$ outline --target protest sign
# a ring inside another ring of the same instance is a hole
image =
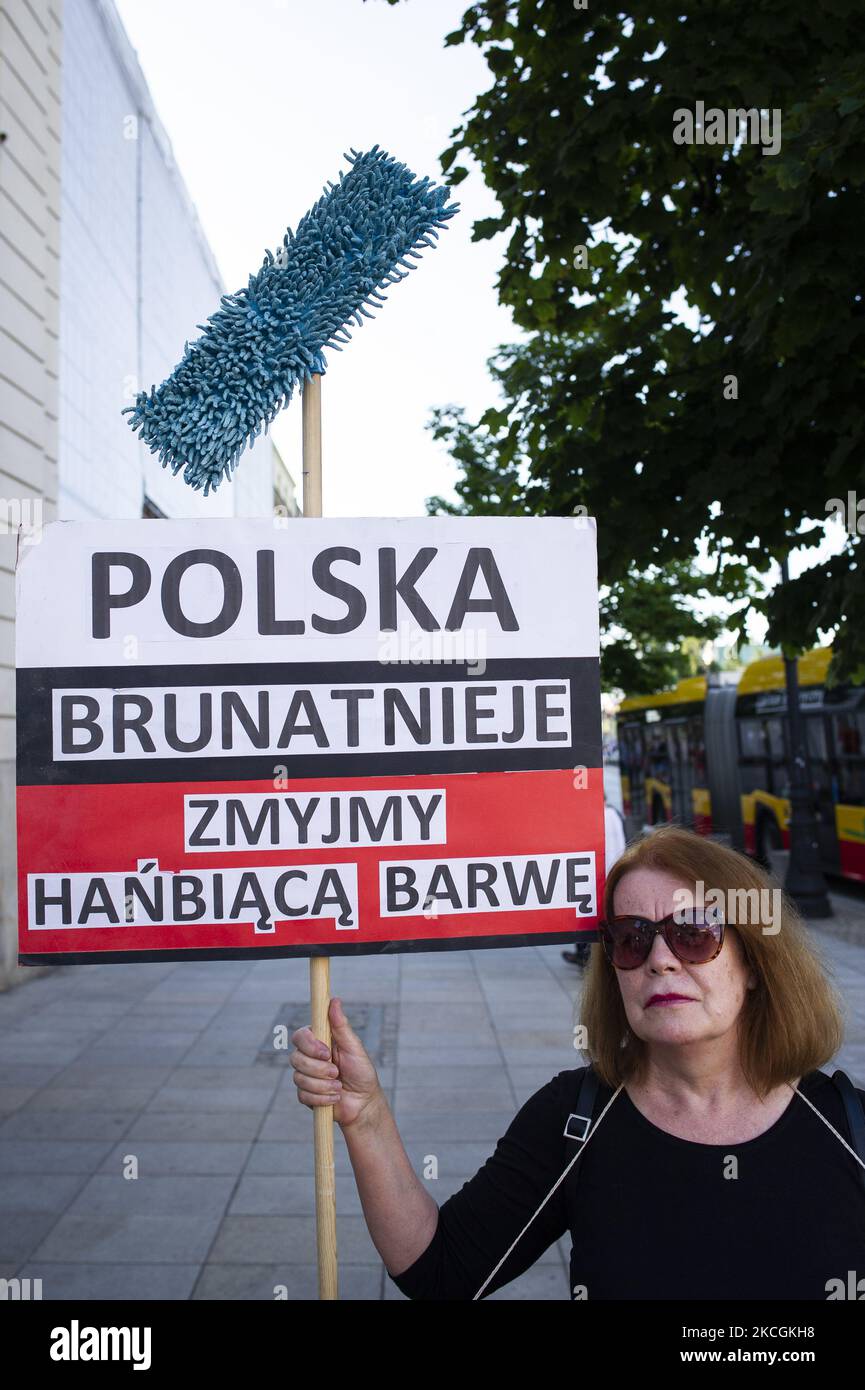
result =
[[[604,865],[595,532],[591,519],[449,518],[327,520],[124,521],[112,523],[109,543],[104,522],[52,522],[38,547],[21,548],[17,577],[17,682],[20,959],[22,963],[326,955],[549,942],[596,925]]]

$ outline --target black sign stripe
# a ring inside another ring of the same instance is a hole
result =
[[[277,768],[285,768],[289,778],[413,775],[522,770],[552,770],[567,767],[602,767],[599,660],[595,658],[486,660],[481,673],[463,663],[394,664],[382,662],[240,664],[145,667],[131,663],[118,667],[23,668],[17,671],[17,785],[42,785],[253,780],[271,780]],[[547,748],[522,748],[515,746],[425,749],[421,747],[389,751],[297,754],[278,748],[263,754],[150,757],[54,760],[52,742],[52,694],[56,689],[133,691],[156,687],[314,686],[405,685],[440,682],[481,685],[501,681],[540,680],[555,682],[567,679],[571,685],[571,743],[551,742]]]
[[[294,946],[281,946],[152,950],[19,953],[18,963],[22,965],[66,965],[91,963],[114,964],[170,961],[174,963],[186,961],[240,959],[246,960],[368,955],[472,949],[494,949],[574,942],[576,938],[585,943],[595,943],[600,939],[597,929],[580,930],[575,916],[573,925],[555,932],[473,936],[454,938],[424,938],[409,940],[320,943],[307,943]]]

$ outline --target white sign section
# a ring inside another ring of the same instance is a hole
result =
[[[558,854],[495,856],[441,860],[427,859],[396,862],[385,861],[380,864],[380,912],[383,917],[414,915],[434,916],[483,912],[533,911],[567,907],[583,916],[596,913],[594,852],[575,852]]]
[[[441,787],[413,792],[386,789],[359,793],[325,791],[287,795],[267,793],[241,793],[234,795],[187,795],[184,799],[184,831],[186,852],[241,851],[252,849],[295,850],[325,846],[342,847],[406,844],[444,844],[446,840],[446,791]]]
[[[146,520],[49,523],[38,546],[22,547],[18,566],[18,667],[72,667],[212,663],[487,660],[539,657],[598,657],[597,603],[577,600],[597,592],[593,518],[439,518],[407,519],[303,519],[280,525],[266,519]],[[50,618],[50,652],[46,643],[46,620]],[[460,645],[458,632],[471,637]]]
[[[405,752],[415,748],[444,747],[462,750],[493,744],[535,748],[571,743],[570,680],[557,681],[431,682],[406,688],[390,683],[284,685],[189,687],[152,687],[130,691],[94,687],[78,690],[60,687],[53,691],[53,759],[60,760],[203,757],[247,757],[252,754],[304,753],[335,757],[349,753]]]
[[[355,864],[275,866],[249,868],[201,869],[184,872],[161,871],[157,861],[141,861],[137,872],[102,871],[83,873],[28,874],[28,906],[32,930],[112,928],[128,929],[136,925],[164,926],[196,923],[253,923],[257,932],[273,932],[275,919],[334,919],[335,928],[357,930],[357,872]]]

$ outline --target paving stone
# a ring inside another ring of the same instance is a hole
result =
[[[147,1264],[199,1264],[205,1259],[219,1224],[219,1216],[126,1214],[121,1211],[99,1214],[67,1214],[60,1218],[50,1233],[32,1254],[33,1262]]]
[[[261,1215],[298,1216],[315,1214],[315,1189],[313,1163],[310,1163],[308,1171],[301,1175],[266,1175],[244,1174],[235,1191],[228,1209],[228,1216],[256,1216]],[[353,1172],[335,1174],[336,1212],[345,1215],[352,1214],[363,1215]]]
[[[484,1010],[473,1003],[414,1003],[401,1009],[400,1022],[400,1036],[404,1036],[404,1030],[427,1033],[431,1031],[446,1036],[461,1033],[482,1035],[489,1030],[489,1022]]]
[[[522,1054],[525,1050],[536,1049],[548,1052],[572,1050],[573,1024],[567,1031],[550,1027],[522,1028],[500,1027],[497,1030],[498,1041],[504,1051]]]
[[[140,1066],[96,1064],[79,1059],[59,1072],[48,1082],[47,1089],[53,1090],[59,1087],[108,1089],[120,1087],[153,1089],[164,1083],[171,1071],[171,1067],[146,1065]]]
[[[550,1078],[563,1070],[569,1070],[582,1064],[580,1052],[567,1044],[552,1048],[503,1048],[505,1065],[510,1073],[517,1068],[533,1069],[538,1068]]]
[[[311,1216],[229,1216],[224,1219],[208,1260],[208,1264],[273,1264],[282,1259],[293,1264],[314,1263],[316,1256],[315,1218]],[[380,1259],[361,1216],[342,1216],[337,1212],[337,1245],[339,1264],[374,1264]]]
[[[261,1140],[270,1142],[287,1141],[312,1142],[313,1128],[314,1123],[311,1110],[296,1100],[291,1101],[287,1098],[279,1109],[275,1108],[268,1112],[263,1121],[257,1137]]]
[[[409,1044],[399,1044],[397,1052],[397,1073],[401,1073],[403,1067],[414,1067],[429,1066],[433,1059],[443,1071],[450,1067],[497,1066],[502,1065],[502,1052],[495,1043],[481,1044],[474,1046],[429,1044],[420,1046]]]
[[[287,1176],[300,1176],[312,1174],[314,1166],[314,1152],[312,1126],[305,1141],[272,1142],[268,1141],[256,1141],[250,1148],[244,1171],[244,1175]],[[348,1153],[341,1131],[335,1131],[334,1156],[335,1173],[352,1174],[352,1169]]]
[[[11,1063],[7,1061],[2,1041],[2,1034],[0,1034],[0,1056],[2,1056],[2,1083],[7,1086],[24,1086],[35,1090],[49,1083],[62,1069],[62,1064],[41,1064]]]
[[[85,1140],[75,1141],[51,1140],[1,1139],[0,1144],[0,1174],[44,1175],[49,1174],[90,1174],[96,1171],[104,1157],[112,1148],[111,1142]]]
[[[17,1210],[3,1212],[0,1222],[0,1268],[9,1265],[14,1274],[21,1262],[27,1259],[39,1245],[58,1220],[57,1211],[44,1210]]]
[[[3,1064],[11,1066],[49,1066],[61,1067],[74,1061],[86,1044],[84,1042],[74,1045],[58,1045],[56,1039],[38,1042],[31,1038],[23,1039],[4,1036],[2,1042],[2,1054]]]
[[[112,1147],[101,1163],[100,1171],[104,1173],[121,1173],[127,1156],[132,1152],[138,1159],[140,1178],[147,1175],[161,1176],[174,1174],[183,1176],[228,1174],[239,1175],[244,1166],[251,1147],[250,1141],[241,1142],[205,1140],[193,1141],[144,1141],[131,1139]],[[2,1166],[2,1145],[0,1145],[0,1166]]]
[[[68,1023],[57,1023],[53,1025],[37,1016],[24,1027],[20,1024],[4,1040],[4,1055],[19,1045],[25,1044],[34,1048],[50,1046],[54,1055],[60,1058],[73,1055],[83,1046],[104,1035],[105,1027]]]
[[[37,1095],[37,1089],[31,1086],[16,1086],[0,1084],[0,1111],[10,1114],[22,1107]]]
[[[516,1107],[512,1105],[507,1108],[492,1111],[468,1109],[464,1110],[439,1111],[431,1114],[425,1111],[398,1112],[398,1127],[404,1141],[417,1140],[429,1146],[428,1152],[435,1152],[435,1143],[441,1144],[453,1140],[469,1141],[496,1140],[505,1133],[516,1112]]]
[[[269,1003],[265,1006],[258,1002],[240,1002],[236,992],[220,1010],[216,1018],[214,1025],[233,1027],[251,1026],[260,1023],[262,1019],[266,1022],[273,1016],[274,1011]],[[308,984],[303,997],[303,1002],[309,997]],[[291,1002],[290,996],[286,994],[286,1002]]]
[[[449,979],[431,980],[420,977],[404,983],[400,991],[400,999],[410,1007],[416,1003],[426,1004],[441,1000],[449,1004],[470,1003],[478,1007],[482,1006],[483,995],[479,986],[471,980],[458,981]]]
[[[225,1066],[230,1067],[250,1067],[257,1062],[259,1040],[239,1046],[232,1043],[221,1044],[206,1043],[198,1043],[186,1052],[182,1059],[183,1067],[190,1070],[199,1067]]]
[[[178,1009],[153,1008],[149,1004],[140,1011],[132,1011],[112,1030],[118,1041],[136,1039],[144,1040],[149,1039],[169,1041],[174,1035],[181,1037],[198,1037],[202,1029],[210,1025],[219,1014],[218,1008],[212,1007],[197,1010],[191,1007]]]
[[[32,1096],[26,1105],[29,1111],[43,1111],[82,1110],[119,1112],[123,1111],[136,1112],[146,1105],[157,1089],[153,1084],[143,1087],[47,1087]]]
[[[285,1264],[251,1265],[209,1264],[204,1267],[193,1296],[195,1300],[246,1301],[275,1301],[275,1288],[285,1288],[289,1301],[318,1301],[318,1274],[315,1264]],[[381,1299],[383,1266],[373,1264],[341,1265],[338,1272],[338,1292],[340,1301],[371,1301]]]
[[[261,980],[240,986],[232,995],[232,1004],[257,1005],[265,1011],[292,1000],[302,1004],[309,1001],[310,995],[308,962],[304,960],[300,963],[303,968],[301,974],[297,979],[288,982],[278,977],[268,981]]]
[[[463,1065],[455,1078],[449,1077],[446,1067],[431,1063],[420,1066],[400,1065],[398,1072],[398,1085],[400,1090],[415,1088],[421,1089],[434,1088],[445,1094],[455,1089],[474,1091],[476,1095],[485,1093],[487,1088],[507,1089],[507,1077],[505,1068],[500,1057],[493,1066]]]
[[[149,1110],[141,1113],[124,1137],[124,1144],[133,1144],[148,1141],[178,1141],[198,1143],[253,1140],[261,1124],[261,1116],[255,1111],[194,1112],[182,1111],[157,1111]]]
[[[197,1112],[228,1111],[249,1112],[261,1115],[267,1110],[271,1102],[270,1090],[258,1087],[240,1085],[229,1088],[211,1087],[200,1087],[191,1084],[182,1086],[166,1085],[155,1092],[147,1107],[151,1111],[188,1111]]]
[[[193,1087],[208,1090],[215,1088],[222,1090],[247,1087],[273,1093],[281,1074],[277,1068],[261,1066],[253,1067],[199,1067],[189,1068],[181,1065],[172,1072],[167,1085],[173,1088]]]
[[[116,1140],[129,1128],[133,1117],[132,1112],[104,1111],[42,1110],[25,1108],[16,1112],[0,1123],[0,1139]]]
[[[95,1065],[102,1065],[109,1061],[134,1067],[146,1063],[172,1068],[184,1062],[190,1048],[193,1044],[194,1035],[190,1035],[183,1042],[168,1044],[164,1046],[142,1039],[140,1044],[129,1046],[114,1044],[88,1049],[80,1054],[77,1060]]]
[[[376,1004],[385,1004],[398,999],[399,993],[397,986],[387,981],[372,980],[357,985],[350,989],[339,990],[332,985],[331,996],[341,998],[350,1023],[352,1021],[352,1008],[357,1005]],[[302,1001],[308,1005],[308,994],[307,999]]]
[[[479,1104],[504,1109],[514,1105],[513,1091],[507,1077],[503,1073],[494,1084],[488,1083],[481,1087],[463,1087],[459,1084],[449,1084],[447,1088],[431,1086],[421,1087],[404,1086],[400,1083],[395,1092],[394,1111],[400,1123],[408,1114],[425,1114],[433,1119],[441,1112],[457,1112],[463,1110],[470,1114]]]
[[[200,1264],[63,1264],[41,1261],[26,1263],[18,1273],[21,1278],[42,1278],[42,1301],[68,1301],[87,1300],[132,1302],[156,1300],[186,1300],[191,1297],[200,1268]]]
[[[219,1219],[229,1200],[235,1183],[235,1174],[225,1174],[204,1176],[140,1174],[137,1179],[126,1178],[120,1172],[113,1174],[100,1173],[91,1177],[82,1188],[69,1208],[69,1217],[119,1214],[165,1217],[176,1215]]]
[[[124,999],[101,1000],[97,1002],[72,998],[59,1000],[40,1010],[39,1019],[43,1025],[50,1023],[58,1026],[62,1029],[79,1030],[83,1029],[90,1030],[112,1026],[129,1011],[129,1001]]]
[[[16,1174],[6,1174],[0,1186],[0,1221],[9,1211],[53,1211],[59,1214],[65,1210],[87,1180],[84,1174],[40,1174],[37,1181],[32,1175]]]

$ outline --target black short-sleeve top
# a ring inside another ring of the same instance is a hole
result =
[[[747,1142],[723,1145],[696,1143],[668,1134],[644,1118],[623,1089],[611,1105],[574,1170],[542,1208],[482,1297],[525,1272],[558,1238],[571,1235],[570,1297],[582,1300],[827,1300],[837,1280],[865,1276],[865,1171],[802,1098],[793,1094],[785,1111],[766,1132]],[[471,1300],[563,1172],[577,1148],[564,1134],[569,1114],[575,1111],[584,1068],[560,1072],[523,1105],[481,1170],[440,1207],[437,1230],[428,1247],[409,1268],[391,1279],[407,1298],[428,1300]],[[852,1147],[842,1096],[826,1072],[816,1071],[803,1078],[799,1088]]]

